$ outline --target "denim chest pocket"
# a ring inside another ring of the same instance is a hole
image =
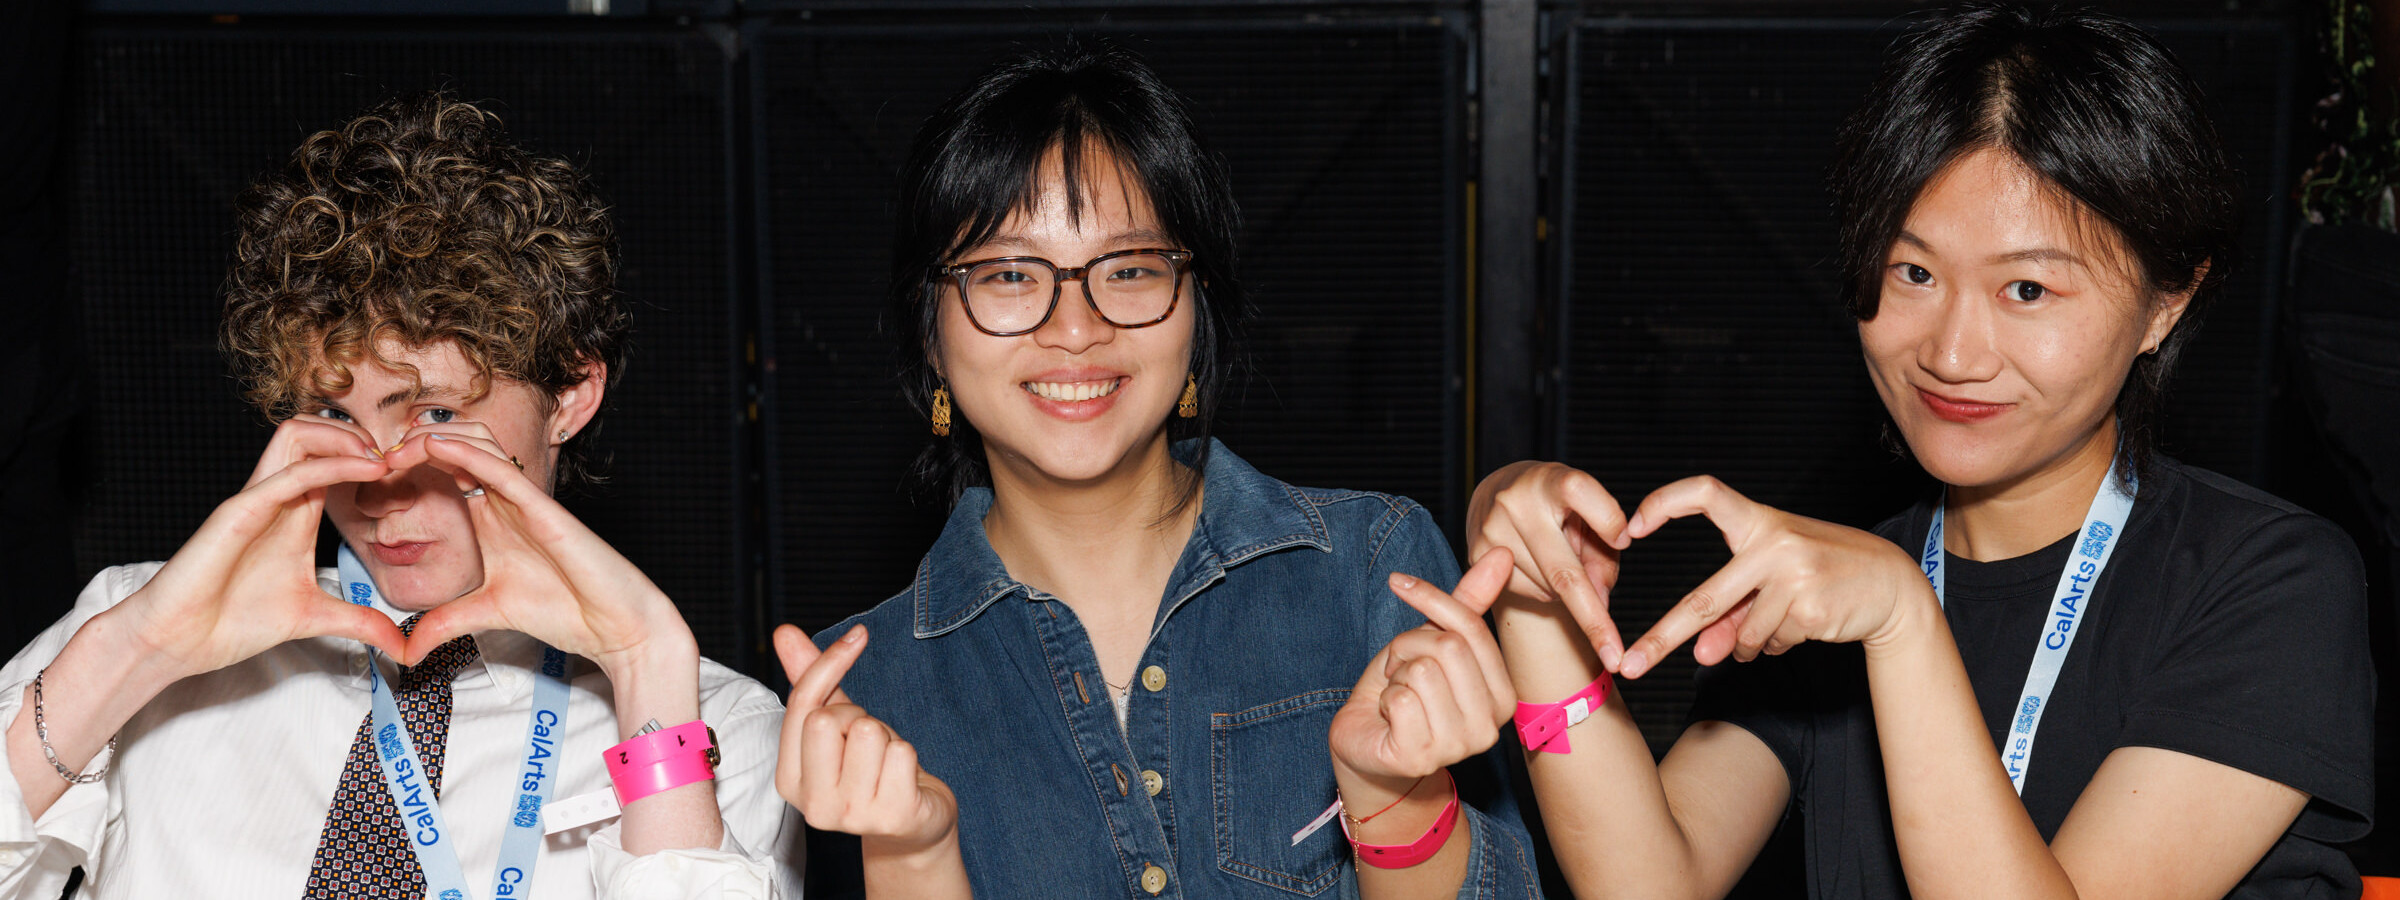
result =
[[[1347,688],[1313,691],[1234,713],[1216,713],[1211,720],[1211,764],[1214,842],[1218,867],[1229,874],[1294,893],[1314,896],[1341,882],[1350,854],[1338,824],[1329,822],[1295,846],[1290,838],[1324,811],[1337,794],[1328,749],[1329,724],[1351,693]]]

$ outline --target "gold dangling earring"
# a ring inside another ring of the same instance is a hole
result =
[[[1196,375],[1187,374],[1187,385],[1179,400],[1177,407],[1177,413],[1180,417],[1187,418],[1196,417],[1198,413]]]
[[[931,410],[932,433],[938,436],[949,436],[951,428],[951,408],[949,396],[945,387],[937,387],[932,399]]]

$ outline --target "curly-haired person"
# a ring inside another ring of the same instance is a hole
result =
[[[507,146],[491,114],[442,95],[395,101],[303,142],[286,165],[244,195],[221,339],[252,401],[279,424],[249,480],[167,561],[100,572],[69,613],[0,670],[0,725],[8,729],[0,785],[0,897],[56,898],[74,867],[86,868],[85,897],[766,897],[796,892],[797,826],[770,785],[782,706],[766,688],[705,659],[671,599],[550,497],[575,464],[621,362],[628,319],[614,297],[611,219],[574,167]],[[338,569],[315,568],[319,522],[329,519],[341,536]]]

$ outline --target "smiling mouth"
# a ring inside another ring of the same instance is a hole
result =
[[[1118,390],[1126,380],[1123,376],[1104,380],[1069,382],[1025,382],[1020,385],[1026,391],[1045,400],[1064,403],[1082,402],[1108,396]]]
[[[2015,404],[1981,402],[1949,398],[1918,387],[1917,392],[1925,406],[1938,418],[1957,423],[1970,423],[1987,419],[2009,410]]]

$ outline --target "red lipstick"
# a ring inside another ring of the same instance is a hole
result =
[[[1971,424],[1989,419],[2011,409],[2014,404],[2000,403],[1986,403],[1946,397],[1918,388],[1917,392],[1922,402],[1935,416],[1946,421],[1963,424]]]

